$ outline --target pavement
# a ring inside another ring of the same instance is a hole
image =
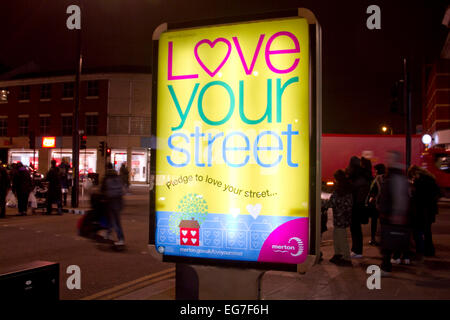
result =
[[[124,228],[130,242],[128,251],[124,253],[113,253],[98,246],[94,246],[73,234],[73,226],[76,221],[76,214],[81,214],[89,208],[87,199],[80,201],[80,207],[72,211],[66,207],[66,211],[74,214],[64,214],[61,221],[49,216],[19,217],[10,217],[1,223],[0,250],[4,264],[18,264],[34,256],[52,261],[61,261],[61,299],[104,300],[175,300],[175,265],[160,262],[157,256],[149,252],[146,244],[148,227],[148,193],[143,188],[141,192],[135,191],[125,197],[127,208],[124,215]],[[381,264],[381,257],[378,247],[369,246],[369,225],[363,226],[364,240],[363,259],[352,259],[353,267],[339,267],[327,261],[333,256],[332,227],[332,219],[330,211],[328,223],[328,231],[324,233],[321,248],[324,258],[322,262],[313,266],[303,274],[292,272],[267,271],[261,279],[261,299],[266,300],[359,300],[363,299],[374,300],[450,300],[450,199],[441,199],[439,214],[433,228],[433,234],[436,251],[436,257],[426,258],[420,263],[413,261],[412,265],[397,265],[393,267],[392,277],[381,279],[381,288],[369,290],[367,286],[368,276],[367,267]],[[80,265],[84,271],[83,292],[71,292],[64,288],[65,267],[74,263]],[[8,207],[7,215],[12,216],[16,214],[16,210]],[[348,231],[349,243],[351,243],[350,232]]]

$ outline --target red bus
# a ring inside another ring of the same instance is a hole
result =
[[[441,189],[445,197],[450,197],[450,149],[438,148],[434,147],[427,149],[422,153],[421,158],[422,161],[421,166],[426,169],[436,177],[437,183]]]

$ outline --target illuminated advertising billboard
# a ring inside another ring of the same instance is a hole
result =
[[[309,42],[309,26],[305,18],[293,17],[204,27],[170,30],[161,34],[158,44],[158,57],[156,123],[157,149],[156,153],[155,218],[155,248],[166,256],[274,263],[298,264],[304,262],[308,253],[310,188]]]

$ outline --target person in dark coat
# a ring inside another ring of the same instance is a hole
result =
[[[376,177],[372,181],[367,199],[367,206],[370,210],[371,216],[371,240],[369,244],[374,246],[378,246],[380,244],[376,240],[376,236],[377,228],[379,213],[376,207],[376,204],[379,198],[380,191],[386,172],[386,168],[384,164],[380,163],[376,165],[375,164],[374,168],[376,172]]]
[[[440,190],[433,175],[426,170],[417,166],[412,166],[408,171],[408,178],[413,182],[412,201],[414,208],[414,217],[413,221],[414,237],[416,245],[416,252],[419,261],[423,255],[428,256],[435,256],[435,248],[432,239],[431,225],[435,222],[438,211],[438,200],[440,196]]]
[[[62,193],[60,171],[58,167],[56,167],[56,161],[52,159],[51,163],[51,167],[47,174],[45,179],[48,183],[47,204],[47,210],[46,215],[50,215],[52,211],[52,207],[53,203],[56,203],[58,207],[58,214],[62,216]]]
[[[9,172],[9,177],[11,184],[13,184],[15,175],[18,173],[17,163],[13,163],[12,165],[11,163],[11,168]],[[16,195],[15,192],[14,188],[12,188],[13,193]]]
[[[352,188],[353,204],[351,224],[350,228],[352,239],[351,258],[362,258],[363,248],[363,243],[362,224],[368,223],[368,217],[366,216],[367,212],[365,204],[366,198],[368,194],[370,185],[366,174],[361,166],[361,162],[359,158],[354,155],[350,160],[349,166],[347,167],[346,172],[348,178],[351,184]]]
[[[379,198],[377,205],[380,214],[381,234],[381,245],[382,263],[380,267],[382,276],[389,276],[392,270],[392,263],[399,264],[402,256],[405,264],[409,264],[409,245],[411,233],[410,230],[411,223],[410,204],[410,191],[409,183],[404,171],[400,152],[392,151],[387,155],[388,163],[387,173],[381,186]]]
[[[124,246],[124,234],[121,222],[120,214],[123,207],[123,187],[122,180],[114,169],[112,163],[108,163],[106,173],[101,185],[101,191],[105,198],[106,202],[106,208],[108,219],[108,226],[107,239],[111,241],[111,234],[113,229],[115,230],[117,237],[118,241],[114,243],[117,246]]]
[[[10,188],[10,181],[9,176],[6,170],[3,166],[4,165],[0,165],[0,218],[5,218],[6,216],[6,197]]]
[[[369,184],[371,184],[374,178],[373,176],[372,169],[372,164],[370,159],[363,157],[361,157],[361,165],[362,171],[365,177],[369,182]]]
[[[333,234],[333,239],[335,254],[329,261],[340,266],[351,266],[352,264],[350,260],[350,251],[347,239],[347,233],[346,229],[351,225],[353,202],[352,190],[351,185],[343,170],[337,170],[334,175],[336,183],[336,188],[326,205],[326,208],[333,208],[333,223],[334,227]]]
[[[33,185],[30,172],[27,169],[20,161],[16,167],[17,169],[13,176],[13,192],[16,194],[18,202],[18,215],[23,216],[27,215],[28,202],[29,194],[33,188]]]
[[[127,193],[129,189],[129,171],[125,164],[126,163],[122,163],[119,173],[122,180],[122,184],[126,187]]]
[[[70,167],[69,164],[68,165],[64,159],[63,159],[59,167],[60,175],[60,180],[63,198],[63,205],[67,207],[67,196],[69,187],[69,183],[68,172]]]

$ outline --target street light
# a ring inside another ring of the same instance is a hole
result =
[[[5,89],[1,89],[0,92],[0,101],[7,101],[8,99],[8,97],[9,91]]]
[[[387,134],[388,132],[391,135],[393,135],[393,131],[392,128],[385,125],[384,124],[381,128],[381,130],[382,132]]]
[[[433,139],[429,134],[426,134],[422,136],[422,143],[426,146],[427,146],[431,143]]]

